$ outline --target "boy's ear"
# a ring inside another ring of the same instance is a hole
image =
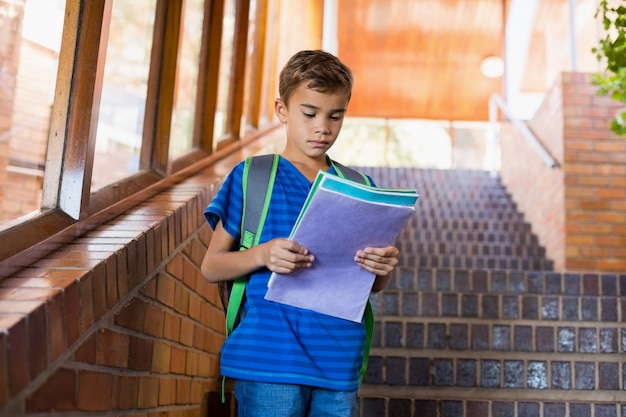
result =
[[[278,98],[276,99],[275,100],[275,112],[277,116],[281,123],[285,123],[287,118],[287,108],[282,99]]]

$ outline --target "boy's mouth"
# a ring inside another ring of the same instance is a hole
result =
[[[315,147],[323,147],[328,146],[328,143],[326,141],[318,140],[312,140],[308,142]]]

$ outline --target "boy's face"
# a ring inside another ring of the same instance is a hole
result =
[[[333,93],[322,93],[301,85],[294,90],[287,107],[281,99],[277,99],[275,103],[275,110],[280,122],[286,125],[287,142],[286,149],[292,157],[297,156],[305,156],[309,158],[318,159],[324,158],[326,153],[335,142],[342,126],[349,99],[348,94],[343,92]]]

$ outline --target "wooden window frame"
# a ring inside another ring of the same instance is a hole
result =
[[[91,194],[91,176],[93,167],[99,107],[113,0],[67,0],[63,33],[48,143],[41,210],[36,213],[22,217],[0,232],[0,240],[13,244],[0,246],[0,278],[11,274],[100,224],[116,216],[133,205],[210,162],[221,155],[225,150],[213,151],[213,126],[215,115],[224,6],[224,0],[205,0],[200,63],[192,152],[174,160],[169,160],[169,135],[174,102],[176,69],[183,12],[181,1],[157,0],[140,161],[140,171]],[[227,129],[240,145],[239,137],[243,102],[249,11],[249,0],[236,0],[236,28],[228,102]],[[263,65],[264,51],[268,0],[258,0],[256,17],[260,35],[255,35],[256,52],[253,65]],[[249,118],[258,124],[259,114],[258,103],[254,103],[261,95],[261,75],[255,74],[251,87],[252,103],[246,111]]]

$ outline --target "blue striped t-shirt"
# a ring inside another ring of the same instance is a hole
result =
[[[264,299],[270,272],[266,267],[252,273],[246,288],[246,298],[243,306],[245,317],[225,342],[221,351],[221,375],[237,379],[264,382],[283,383],[314,386],[333,390],[350,391],[359,389],[359,371],[362,364],[365,335],[364,325],[314,312],[269,301]],[[289,162],[281,156],[268,213],[259,243],[266,242],[274,238],[288,238],[312,184]],[[205,211],[205,217],[213,229],[220,219],[226,231],[238,242],[239,238],[243,202],[242,183],[243,161],[233,169]],[[332,165],[329,172],[336,173]]]

